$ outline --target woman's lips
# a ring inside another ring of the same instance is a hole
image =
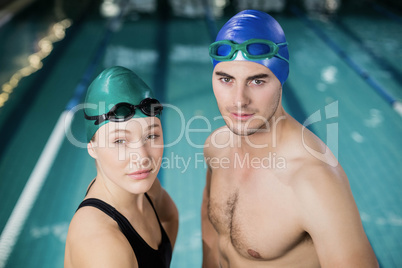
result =
[[[133,179],[138,180],[144,179],[148,177],[152,170],[150,169],[145,169],[147,170],[143,169],[145,170],[141,170],[128,174],[129,177]]]

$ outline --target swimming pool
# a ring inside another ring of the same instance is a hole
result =
[[[112,32],[107,31],[105,20],[96,15],[98,10],[94,8],[81,22],[77,21],[67,30],[65,39],[54,44],[54,51],[43,62],[43,68],[32,75],[22,79],[0,111],[2,135],[0,159],[0,228],[3,232],[28,179],[35,167],[60,115],[81,85],[85,84],[85,74],[96,74],[106,67],[114,65],[123,65],[138,73],[154,90],[162,101],[172,106],[163,113],[164,138],[166,146],[160,176],[161,182],[177,204],[180,214],[180,227],[171,267],[199,267],[201,262],[201,234],[200,210],[205,179],[205,168],[202,158],[202,145],[211,131],[223,124],[212,92],[211,81],[212,66],[208,57],[207,47],[211,40],[211,22],[202,18],[187,18],[163,15],[159,13],[145,14],[129,13]],[[289,5],[284,13],[274,15],[284,28],[289,44],[291,66],[289,80],[285,83],[283,102],[286,110],[302,123],[310,117],[309,128],[322,138],[337,155],[340,163],[347,173],[365,230],[382,267],[402,267],[402,176],[402,118],[392,107],[389,100],[374,87],[378,87],[397,100],[402,100],[401,73],[402,45],[401,25],[397,18],[402,12],[393,9],[394,18],[368,4],[357,10],[346,7],[335,17],[308,15],[300,8]],[[93,162],[85,150],[82,118],[78,116],[72,119],[71,130],[51,159],[37,196],[29,194],[26,219],[7,257],[6,267],[62,267],[64,255],[64,244],[69,221],[85,193],[86,186],[95,175]],[[16,17],[0,28],[0,34],[12,42],[36,42],[47,30],[53,10],[49,8],[47,16]],[[20,67],[17,58],[29,55],[35,48],[19,48],[6,43],[2,50],[4,54],[1,58],[1,72],[5,74],[5,64],[16,70]],[[233,9],[227,8],[222,17],[215,18],[212,22],[218,28],[233,14]],[[99,61],[95,65],[91,65],[97,57]]]

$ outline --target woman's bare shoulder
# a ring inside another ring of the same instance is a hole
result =
[[[67,237],[66,248],[68,255],[69,261],[72,265],[69,267],[136,267],[136,262],[135,255],[128,241],[121,232],[116,222],[111,218],[101,211],[93,207],[83,207],[78,210],[71,221]]]

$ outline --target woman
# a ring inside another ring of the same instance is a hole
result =
[[[169,267],[173,248],[178,230],[178,213],[175,205],[156,177],[160,168],[163,151],[162,127],[159,117],[163,108],[156,99],[152,98],[152,93],[148,86],[133,72],[123,67],[112,67],[103,71],[91,84],[87,93],[84,111],[88,143],[87,148],[89,155],[95,159],[97,175],[88,188],[87,194],[71,221],[67,238],[65,254],[65,267]]]

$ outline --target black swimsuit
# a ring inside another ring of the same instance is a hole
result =
[[[150,268],[169,267],[170,265],[172,254],[172,249],[170,241],[164,229],[161,224],[158,216],[151,200],[145,192],[145,195],[150,203],[155,212],[160,228],[162,236],[162,240],[157,250],[156,250],[149,246],[135,230],[127,219],[113,207],[101,200],[94,198],[90,198],[83,201],[80,205],[77,210],[82,207],[87,206],[91,206],[99,209],[116,221],[120,229],[129,242],[136,256],[139,268]]]

